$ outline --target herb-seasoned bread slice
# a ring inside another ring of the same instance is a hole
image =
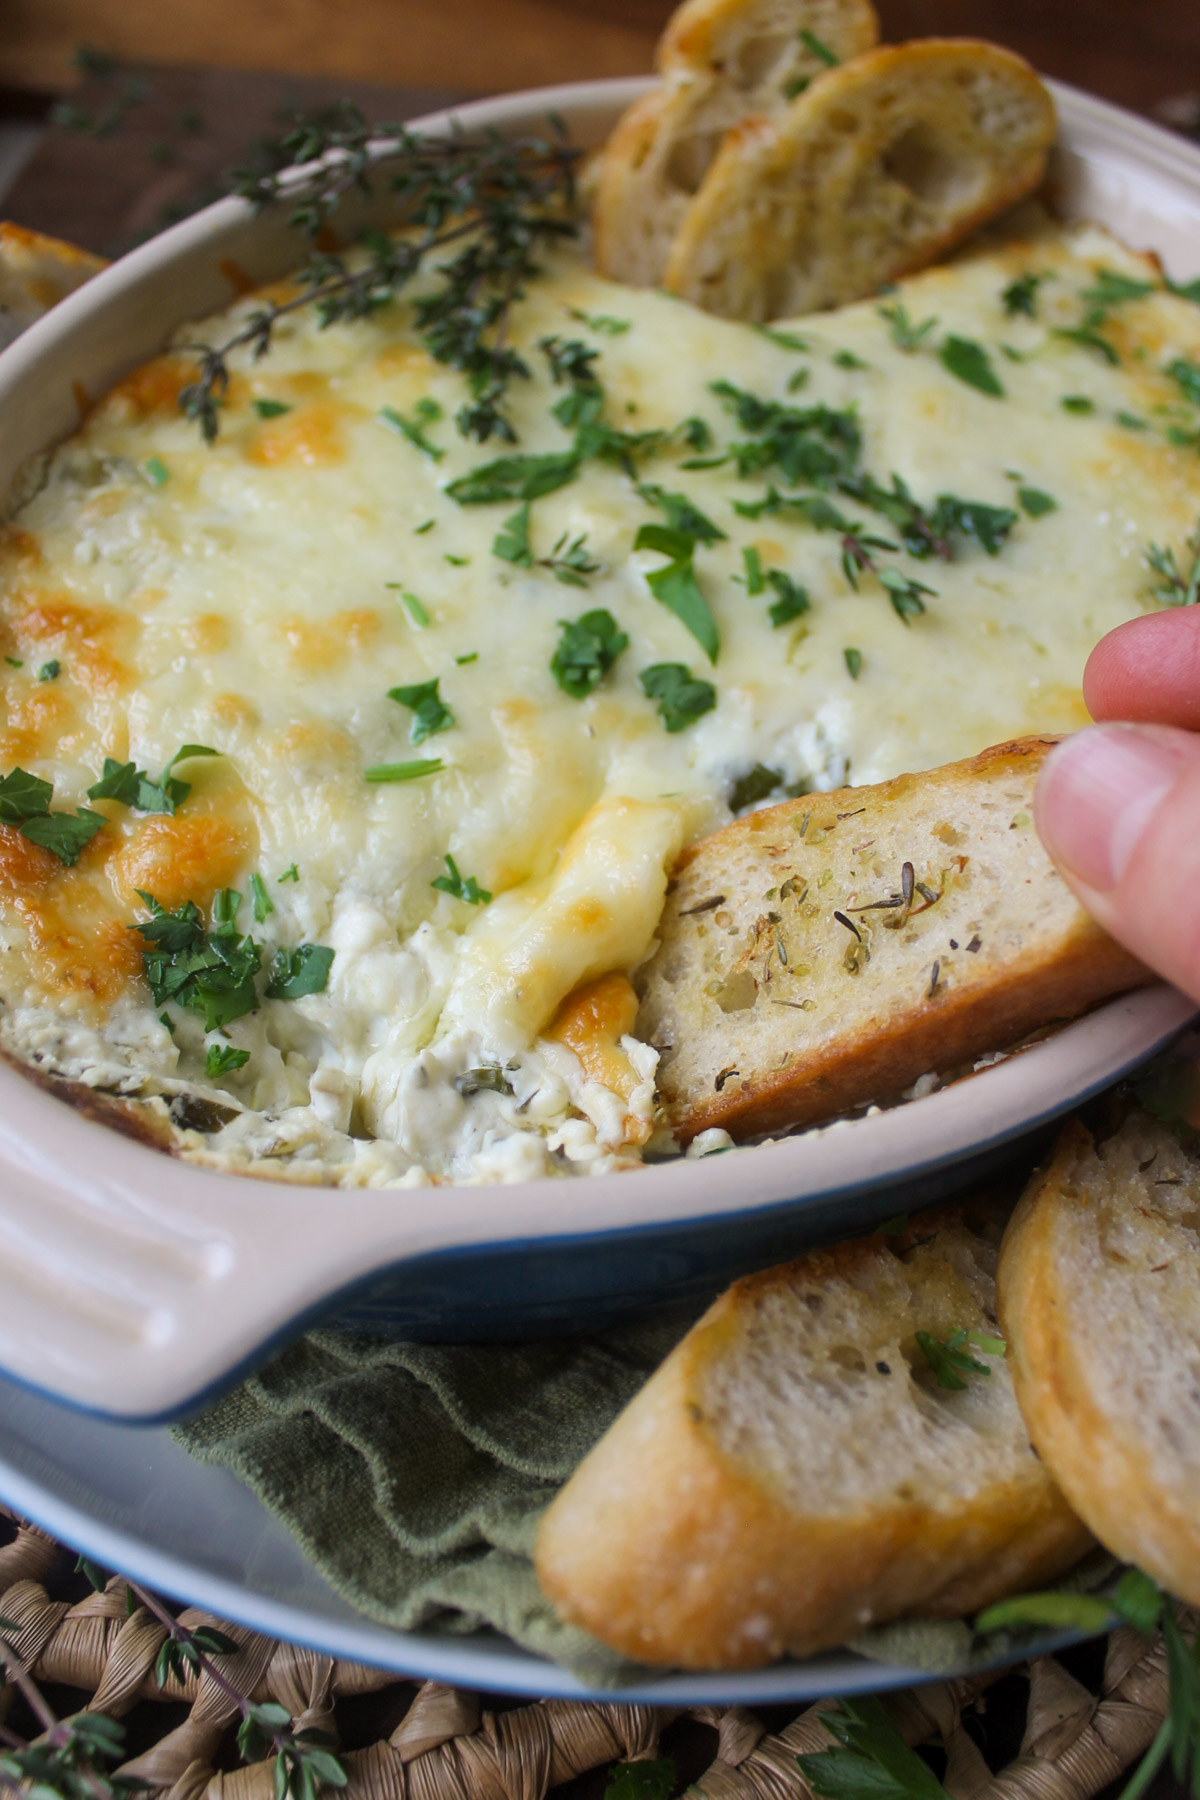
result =
[[[1055,739],[1036,737],[997,746],[972,759],[874,786],[817,794],[747,815],[685,852],[668,893],[655,956],[634,978],[642,997],[636,1033],[662,1050],[658,1082],[673,1130],[685,1139],[714,1126],[740,1137],[828,1118],[857,1105],[894,1096],[927,1071],[947,1070],[1153,978],[1086,915],[1051,865],[1032,825],[1035,777]]]
[[[1032,191],[1042,180],[1055,132],[1054,102],[1032,69],[1017,55],[984,42],[934,39],[874,50],[813,83],[779,119],[752,118],[729,134],[675,235],[663,282],[667,287],[710,312],[748,320],[796,315],[866,297],[882,284],[931,264],[978,227]]]
[[[829,56],[841,63],[876,44],[879,28],[870,0],[686,0],[669,22],[657,52],[662,84],[635,104],[614,129],[595,173],[593,220],[597,266],[605,275],[639,286],[657,285],[662,280],[673,238],[728,129],[749,115],[782,115],[799,89],[826,71]]]
[[[854,1240],[736,1283],[689,1333],[583,1463],[541,1521],[534,1560],[542,1588],[565,1617],[633,1659],[696,1669],[763,1665],[786,1651],[801,1656],[847,1640],[871,1624],[909,1614],[952,1617],[1021,1587],[1051,1579],[1083,1554],[1091,1540],[1032,1451],[996,1337],[993,1273],[1006,1204],[923,1214],[904,1235]],[[977,1334],[958,1350],[986,1372],[968,1368],[944,1388],[916,1338],[928,1332],[933,1355],[960,1331]]]
[[[16,338],[24,329],[106,265],[102,259],[67,243],[7,222],[0,222],[0,349]]]
[[[1052,1161],[1031,1183],[1004,1238],[998,1277],[1001,1316],[1007,1333],[1017,1395],[1036,1449],[1079,1513],[1110,1551],[1143,1567],[1172,1593],[1200,1605],[1200,1164],[1170,1129],[1138,1111],[1112,1137],[1098,1143],[1079,1121],[1062,1130]]]

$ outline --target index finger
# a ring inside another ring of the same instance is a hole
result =
[[[1152,722],[1194,730],[1200,729],[1200,607],[1172,608],[1126,622],[1105,636],[1092,652],[1085,669],[1083,687],[1085,701],[1094,719]]]

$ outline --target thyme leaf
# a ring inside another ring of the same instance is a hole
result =
[[[940,360],[947,371],[963,382],[989,397],[1004,398],[1006,391],[994,369],[988,351],[981,343],[951,333],[944,341],[940,353]]]

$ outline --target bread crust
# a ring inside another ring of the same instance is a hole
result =
[[[829,1118],[860,1104],[895,1097],[928,1070],[948,1070],[1154,978],[1094,923],[1065,889],[1031,829],[1035,777],[1056,738],[1030,737],[995,746],[968,760],[872,786],[814,795],[749,814],[683,852],[659,929],[660,949],[636,979],[643,998],[637,1031],[664,1050],[658,1080],[673,1130],[685,1140],[716,1126],[741,1138]],[[898,932],[879,889],[900,888],[899,854],[884,850],[884,883],[863,863],[889,836],[910,850],[914,881],[932,880],[942,912],[917,895]],[[978,943],[971,932],[990,907],[999,917]],[[713,910],[706,896],[720,894],[725,910]]]
[[[22,330],[106,266],[104,260],[70,243],[0,220],[0,347],[13,339]]]
[[[778,115],[786,111],[790,86],[822,77],[826,65],[802,40],[801,31],[810,31],[841,60],[859,55],[878,40],[878,21],[869,0],[686,0],[669,21],[656,53],[662,84],[634,103],[618,123],[590,175],[595,260],[601,273],[634,285],[650,286],[661,282],[675,234],[726,133],[749,114]]]
[[[1200,1355],[1200,1297],[1185,1321],[1159,1312],[1152,1271],[1148,1279],[1138,1264],[1139,1245],[1154,1223],[1156,1177],[1139,1166],[1122,1195],[1104,1199],[1105,1177],[1095,1141],[1081,1121],[1071,1121],[1060,1134],[1050,1163],[1032,1180],[1005,1233],[997,1275],[999,1316],[1008,1344],[1016,1393],[1033,1442],[1053,1476],[1097,1537],[1114,1553],[1146,1570],[1169,1591],[1194,1605],[1200,1603],[1200,1459],[1193,1453],[1172,1469],[1147,1426],[1154,1404],[1130,1405],[1105,1379],[1097,1333],[1111,1337],[1114,1316],[1126,1335],[1114,1354],[1127,1357],[1132,1340],[1148,1333],[1162,1337],[1164,1354],[1183,1376]],[[1195,1408],[1192,1417],[1176,1416],[1170,1435],[1194,1444]],[[1194,1389],[1194,1377],[1185,1378],[1184,1390]]]
[[[1040,185],[1055,132],[1054,103],[1035,73],[1017,54],[973,39],[929,39],[900,46],[877,48],[822,76],[777,119],[750,119],[729,134],[675,232],[663,285],[708,311],[751,320],[796,315],[861,298],[886,283],[926,267]]]
[[[885,1294],[917,1233],[902,1241],[861,1238],[734,1284],[679,1345],[584,1463],[543,1518],[534,1557],[540,1583],[561,1613],[622,1653],[649,1663],[698,1668],[757,1667],[788,1651],[800,1657],[848,1640],[870,1624],[916,1611],[925,1616],[954,1616],[1028,1583],[1051,1579],[1085,1552],[1090,1539],[1026,1444],[1010,1392],[1005,1403],[1023,1452],[1015,1454],[1011,1436],[995,1446],[991,1465],[960,1485],[930,1477],[915,1456],[910,1481],[891,1469],[874,1494],[851,1504],[832,1482],[824,1506],[801,1507],[791,1501],[779,1476],[730,1443],[713,1404],[714,1378],[744,1362],[770,1304],[801,1309],[839,1282],[860,1292]],[[921,1219],[921,1235],[943,1232],[946,1263],[933,1274],[947,1289],[949,1313],[966,1321],[969,1307],[954,1267],[971,1245],[958,1211],[947,1209]],[[742,1410],[752,1416],[762,1398],[761,1379],[748,1367],[739,1387]],[[906,1333],[910,1323],[881,1300],[882,1332]],[[790,1371],[778,1343],[771,1347],[782,1377]],[[832,1333],[830,1368],[844,1352]],[[1007,1381],[1000,1364],[981,1383]],[[818,1384],[829,1377],[818,1363],[808,1378]],[[846,1423],[829,1429],[838,1440]]]

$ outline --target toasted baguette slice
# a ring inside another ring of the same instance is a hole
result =
[[[842,1643],[869,1625],[910,1613],[948,1617],[1063,1571],[1091,1542],[1029,1446],[1004,1357],[968,1348],[989,1373],[967,1373],[961,1389],[942,1388],[913,1334],[924,1330],[943,1343],[955,1330],[995,1333],[993,1267],[1007,1204],[926,1213],[905,1236],[854,1240],[736,1283],[689,1333],[587,1458],[543,1517],[534,1554],[540,1584],[562,1615],[633,1659],[692,1668],[744,1668]]]
[[[1153,977],[1088,918],[1054,870],[1033,828],[1031,808],[1035,778],[1055,738],[1027,738],[990,749],[973,759],[873,786],[818,794],[747,815],[683,853],[659,927],[660,949],[634,979],[642,996],[636,1033],[662,1050],[658,1081],[672,1128],[685,1140],[713,1126],[739,1137],[828,1118],[857,1105],[894,1096],[927,1071],[948,1070]]]
[[[805,31],[841,63],[877,43],[878,25],[870,0],[686,0],[670,20],[657,52],[662,84],[634,105],[616,127],[599,162],[592,191],[596,265],[607,276],[643,287],[661,283],[675,234],[728,129],[750,114],[781,117],[797,89],[825,72],[828,63],[800,35]]]
[[[1108,1141],[1097,1143],[1081,1123],[1072,1122],[1061,1132],[1053,1158],[1024,1195],[1004,1240],[997,1280],[1018,1399],[1038,1452],[1079,1513],[1110,1551],[1143,1567],[1174,1595],[1200,1605],[1200,1165],[1170,1129],[1138,1111]]]
[[[72,245],[7,222],[0,222],[0,348],[4,347],[44,313],[106,266],[102,259]]]
[[[882,284],[931,264],[978,227],[1032,191],[1042,180],[1055,131],[1054,102],[1032,69],[1014,53],[971,40],[928,40],[873,51],[828,74],[793,102],[783,119],[751,119],[730,133],[676,232],[663,284],[708,311],[750,321],[796,315],[869,296]]]

